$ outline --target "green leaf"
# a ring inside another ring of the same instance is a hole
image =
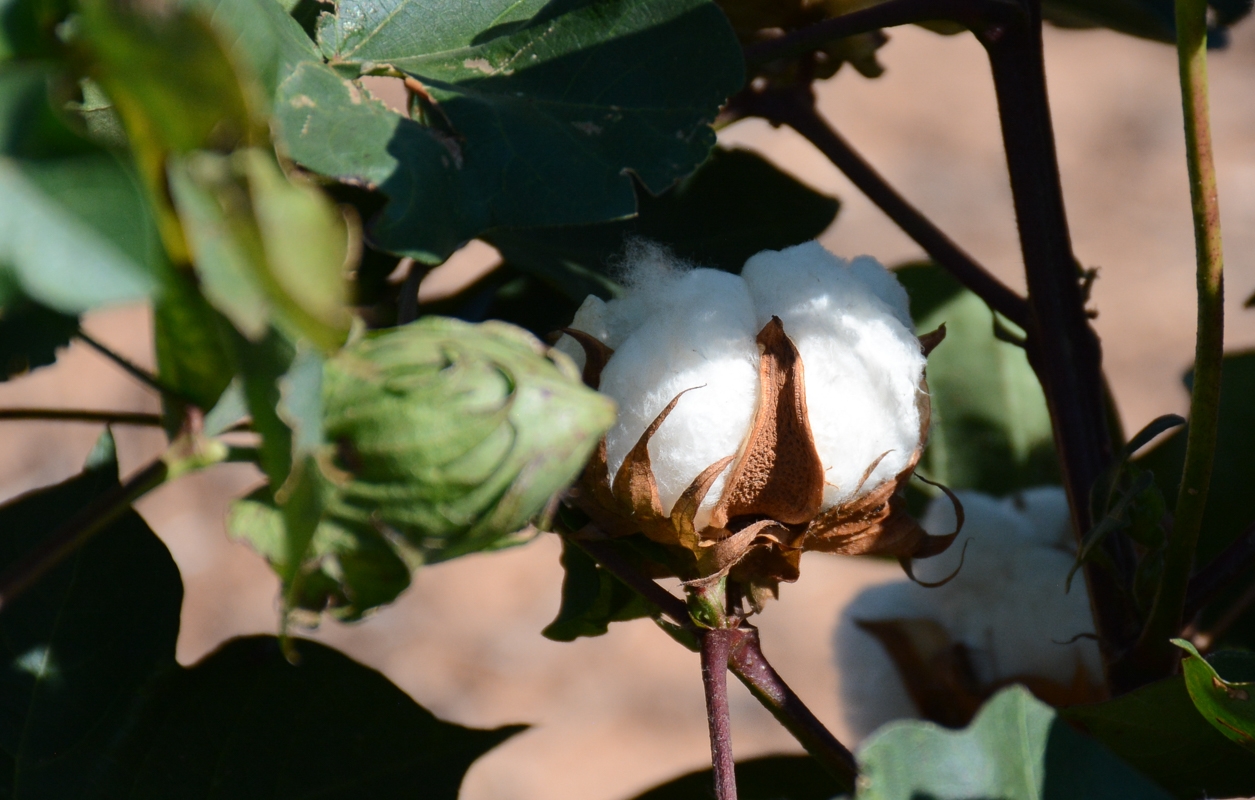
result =
[[[201,151],[171,162],[169,169],[170,188],[205,295],[245,335],[254,341],[265,335],[272,321],[294,339],[304,336],[330,352],[343,343],[349,327],[347,267],[349,235],[344,218],[326,196],[312,186],[288,180],[270,153],[249,147],[227,156]]]
[[[927,375],[932,404],[932,425],[928,444],[919,467],[922,475],[953,488],[970,488],[999,496],[1026,487],[1059,482],[1059,473],[1054,454],[1051,424],[1043,393],[1022,349],[996,337],[992,313],[982,301],[934,265],[914,264],[895,271],[910,296],[912,315],[920,331],[930,331],[945,323],[946,339],[929,355]]]
[[[255,132],[251,107],[260,97],[249,98],[250,88],[242,85],[215,32],[201,15],[179,11],[159,15],[118,8],[101,0],[83,2],[82,19],[83,42],[90,55],[90,76],[100,84],[122,119],[141,163],[169,152],[185,153],[200,149],[229,149],[243,142]]]
[[[1255,756],[1225,737],[1198,713],[1181,676],[1174,676],[1102,703],[1063,709],[1059,713],[1066,720],[1100,741],[1121,758],[1182,800],[1193,800],[1200,797],[1235,797],[1255,794]]]
[[[454,799],[465,771],[477,757],[521,729],[472,730],[438,720],[378,673],[318,643],[292,641],[298,666],[287,663],[274,636],[235,639],[191,668],[180,667],[174,659],[182,593],[178,572],[165,547],[134,512],[128,512],[3,610],[0,629],[0,795],[17,800],[132,797],[145,798],[201,797],[210,800],[260,797],[411,798],[419,786],[423,797]],[[0,568],[24,554],[58,524],[118,481],[111,440],[105,437],[82,476],[26,495],[0,508]]]
[[[1182,639],[1172,639],[1173,643],[1188,653],[1182,662],[1185,684],[1196,708],[1203,718],[1230,739],[1250,751],[1255,752],[1255,703],[1251,696],[1255,689],[1255,653],[1216,653],[1211,664],[1203,658],[1191,643]],[[1220,675],[1218,670],[1224,668],[1225,676]]]
[[[544,229],[495,231],[486,237],[510,265],[548,280],[578,303],[589,294],[610,295],[602,275],[594,276],[604,284],[598,287],[587,274],[606,273],[612,260],[621,253],[627,240],[640,237],[666,246],[682,258],[704,266],[738,272],[749,257],[765,249],[780,249],[816,238],[834,221],[840,202],[811,189],[756,154],[742,150],[716,149],[697,171],[657,198],[637,185],[638,216],[629,220],[593,225]]]
[[[202,296],[191,275],[171,270],[153,302],[154,343],[159,378],[165,386],[202,409],[212,409],[235,374],[235,362],[230,349],[231,326]],[[174,406],[178,402],[164,397],[169,419],[178,420],[182,415]]]
[[[557,618],[542,631],[544,636],[555,641],[572,641],[577,638],[603,635],[608,631],[609,623],[651,616],[658,612],[656,607],[599,565],[581,549],[564,540],[561,561],[565,573],[562,590],[562,603]]]
[[[8,292],[0,285],[0,382],[55,362],[58,349],[67,346],[78,329],[78,317],[60,313],[27,299],[16,292]],[[5,278],[0,271],[0,282]]]
[[[840,793],[840,788],[829,774],[811,757],[802,755],[780,755],[760,757],[737,762],[736,775],[739,800],[828,800]],[[689,773],[637,796],[634,800],[692,800],[696,798],[713,797],[713,776],[711,768]]]
[[[1008,800],[1163,800],[1170,796],[1096,742],[1075,731],[1021,686],[1014,686],[997,693],[982,708],[968,728],[954,732],[927,722],[895,722],[884,727],[859,749],[860,771],[857,800],[965,800],[991,798]]]
[[[0,67],[0,281],[17,285],[27,297],[64,314],[76,314],[100,305],[144,299],[156,289],[166,261],[139,179],[120,158],[101,149],[71,130],[53,109],[49,97],[50,86],[64,77],[42,65],[13,64]]]
[[[1206,565],[1238,537],[1255,518],[1255,496],[1249,490],[1255,483],[1255,461],[1250,456],[1255,450],[1255,350],[1227,354],[1223,363],[1218,436],[1208,500],[1196,553],[1196,565]],[[1152,470],[1160,487],[1170,504],[1175,504],[1182,469],[1188,426],[1165,437],[1149,452],[1135,462],[1144,468]],[[1192,382],[1192,375],[1186,375],[1187,386]]]
[[[182,0],[182,7],[201,11],[220,36],[237,67],[246,66],[265,91],[265,99],[268,104],[280,84],[300,62],[320,60],[318,48],[301,27],[284,9],[283,4],[270,0]]]
[[[278,89],[276,114],[292,157],[317,173],[376,186],[392,199],[371,229],[379,246],[433,262],[441,261],[463,242],[491,228],[598,222],[630,215],[637,210],[629,172],[656,194],[703,162],[715,139],[709,125],[723,101],[742,86],[743,68],[736,39],[721,12],[707,0],[613,0],[520,5],[504,0],[478,4],[473,12],[457,0],[417,5],[398,0],[379,3],[347,0],[319,25],[320,45],[336,69],[313,63],[301,64]],[[394,114],[369,97],[352,79],[385,63],[418,79],[428,96],[421,125]]]

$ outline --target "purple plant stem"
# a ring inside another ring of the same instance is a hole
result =
[[[707,709],[716,800],[736,800],[737,792],[726,680],[731,640],[736,632],[727,629],[706,630],[701,637],[701,669]]]

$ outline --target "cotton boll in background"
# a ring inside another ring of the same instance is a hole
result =
[[[806,395],[811,429],[825,472],[824,508],[852,500],[869,465],[884,456],[862,488],[869,490],[896,476],[909,464],[920,443],[920,420],[917,401],[925,360],[909,320],[908,297],[896,278],[875,260],[865,257],[848,264],[812,242],[778,251],[766,251],[749,258],[742,273],[757,307],[759,327],[777,315],[801,355],[805,373]]]
[[[1042,487],[1001,499],[973,492],[958,492],[967,520],[959,541],[969,540],[964,557],[960,545],[937,557],[917,562],[914,571],[922,582],[945,579],[964,560],[958,575],[943,587],[929,589],[905,580],[867,589],[844,610],[834,639],[847,723],[861,737],[901,714],[905,704],[910,716],[918,716],[898,672],[881,643],[856,625],[854,620],[931,619],[943,625],[953,641],[965,645],[976,677],[984,686],[1022,676],[1044,678],[1064,686],[1072,685],[1080,669],[1090,683],[1101,678],[1101,663],[1096,643],[1087,638],[1073,640],[1076,635],[1094,632],[1085,586],[1078,579],[1067,594],[1063,584],[1074,559],[1065,494],[1060,487]],[[922,523],[930,533],[941,534],[953,530],[954,512],[947,498],[933,500]]]

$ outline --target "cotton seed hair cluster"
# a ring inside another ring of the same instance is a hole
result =
[[[657,246],[636,243],[625,258],[625,296],[608,302],[589,296],[557,345],[584,366],[585,380],[618,402],[619,416],[579,488],[576,499],[605,533],[641,532],[662,543],[678,545],[695,554],[694,577],[750,571],[749,583],[796,579],[797,557],[803,549],[918,556],[940,552],[950,539],[929,536],[902,512],[896,493],[917,462],[927,430],[929,407],[924,377],[925,349],[913,331],[906,293],[893,275],[871,257],[843,261],[813,242],[779,251],[765,251],[748,259],[740,275],[688,266]]]
[[[1064,582],[1076,556],[1064,489],[1041,486],[1002,500],[975,492],[959,492],[965,514],[963,568],[946,586],[930,590],[903,580],[866,589],[844,609],[835,637],[843,709],[851,732],[861,738],[892,719],[924,717],[955,726],[965,725],[982,700],[1004,684],[1020,681],[1054,705],[1101,700],[1101,662],[1096,642],[1086,636],[1095,630],[1085,589],[1077,583],[1065,594]],[[940,498],[931,503],[922,525],[932,531],[952,530],[954,519],[951,504]],[[920,580],[942,579],[955,569],[961,557],[957,550],[918,567]]]

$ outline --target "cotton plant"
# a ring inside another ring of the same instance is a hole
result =
[[[975,492],[958,492],[965,514],[964,545],[918,567],[921,582],[945,578],[963,563],[954,579],[939,588],[925,588],[908,581],[897,581],[863,590],[843,611],[835,635],[835,651],[840,680],[841,705],[848,729],[860,739],[892,719],[923,717],[954,726],[965,725],[982,701],[1000,687],[1017,681],[1054,706],[1102,699],[1102,668],[1088,598],[1079,581],[1067,592],[1064,584],[1076,557],[1066,496],[1061,487],[1039,487],[1001,499]],[[954,509],[945,497],[932,501],[921,523],[929,531],[952,530]]]
[[[871,257],[842,260],[812,241],[780,251],[764,251],[748,259],[739,275],[688,265],[658,246],[638,242],[628,249],[623,268],[625,294],[608,302],[589,296],[556,346],[581,364],[585,381],[616,401],[620,412],[574,492],[573,500],[593,521],[585,536],[617,536],[641,533],[679,553],[672,571],[689,580],[733,580],[756,608],[782,581],[796,580],[801,551],[892,555],[907,560],[941,553],[954,537],[929,535],[904,510],[900,492],[918,461],[927,435],[930,407],[924,373],[927,353],[945,331],[916,337],[905,291],[892,274]]]

